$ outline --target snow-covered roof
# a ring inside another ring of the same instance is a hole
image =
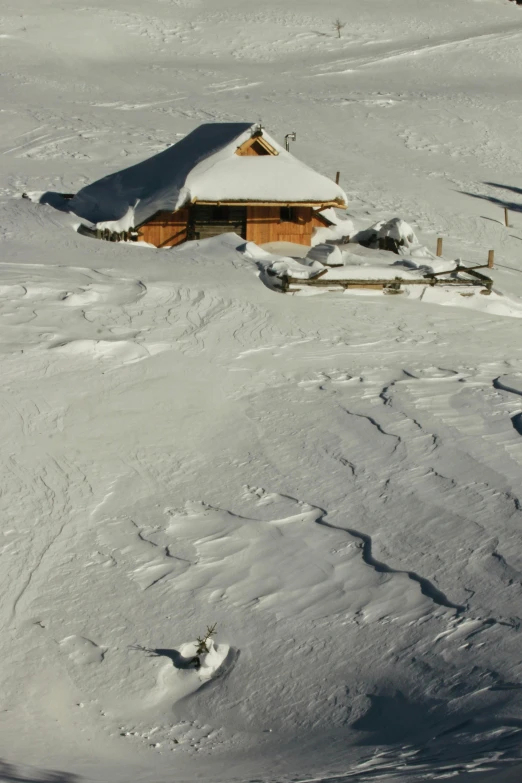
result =
[[[264,131],[251,124],[243,123],[213,123],[200,126],[177,143],[164,151],[138,164],[100,179],[79,191],[70,203],[71,211],[92,223],[123,221],[129,225],[138,225],[160,210],[174,211],[191,202],[243,202],[310,203],[325,204],[335,202],[341,205],[346,203],[346,194],[337,184],[300,161],[282,147]],[[238,147],[248,142],[256,131],[263,141],[272,147],[277,154],[254,156],[236,154]]]

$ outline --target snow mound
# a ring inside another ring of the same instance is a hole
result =
[[[311,248],[306,257],[308,259],[319,262],[325,266],[333,267],[336,266],[342,266],[344,262],[342,253],[338,246],[333,244],[321,243]]]
[[[381,225],[378,235],[379,239],[389,238],[395,240],[399,246],[410,249],[413,246],[418,246],[419,242],[413,230],[410,225],[400,218],[396,217]]]
[[[191,642],[180,646],[180,655],[191,662],[195,659],[199,660],[199,665],[193,665],[196,671],[199,679],[202,683],[210,679],[216,674],[228,655],[230,649],[229,645],[223,644],[216,644],[213,639],[207,641],[208,652],[197,656],[198,642]]]
[[[351,237],[350,242],[363,245],[370,248],[391,250],[395,253],[403,255],[410,255],[414,252],[420,252],[422,256],[432,257],[431,253],[420,244],[411,226],[399,216],[388,220],[381,220],[368,227],[357,232]]]
[[[210,639],[207,643],[208,652],[200,656],[196,656],[198,645],[196,641],[181,644],[177,650],[149,650],[145,648],[135,648],[140,652],[155,657],[169,659],[160,669],[157,675],[156,685],[143,700],[146,707],[157,707],[163,703],[169,707],[194,694],[205,685],[230,669],[237,654],[228,644],[217,644]],[[231,665],[226,665],[229,660]]]

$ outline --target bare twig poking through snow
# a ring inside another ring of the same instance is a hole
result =
[[[337,31],[338,37],[339,38],[341,38],[341,33],[342,29],[346,26],[346,22],[342,22],[339,18],[334,21],[333,26],[336,31]]]

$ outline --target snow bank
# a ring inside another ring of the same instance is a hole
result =
[[[419,245],[416,235],[410,225],[406,223],[403,219],[396,217],[381,225],[378,235],[379,239],[389,238],[395,241],[401,247],[408,249]]]
[[[398,216],[387,221],[383,220],[379,221],[368,228],[359,231],[352,236],[350,240],[351,242],[374,248],[383,247],[388,250],[392,250],[397,253],[408,255],[414,250],[422,248],[411,226]]]

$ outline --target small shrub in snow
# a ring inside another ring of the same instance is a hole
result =
[[[215,635],[216,631],[217,624],[216,623],[212,626],[207,626],[206,636],[200,638],[200,637],[197,638],[198,646],[196,653],[198,656],[209,652],[208,643],[213,635]]]
[[[200,656],[210,652],[209,642],[214,634],[215,636],[217,624],[211,626],[207,626],[206,634],[202,637],[197,637],[197,645],[196,654],[192,661],[192,663],[196,669],[200,669],[201,663]]]
[[[336,19],[333,24],[333,26],[338,35],[338,38],[341,38],[341,33],[342,29],[346,26],[346,22],[342,22],[340,19]]]

